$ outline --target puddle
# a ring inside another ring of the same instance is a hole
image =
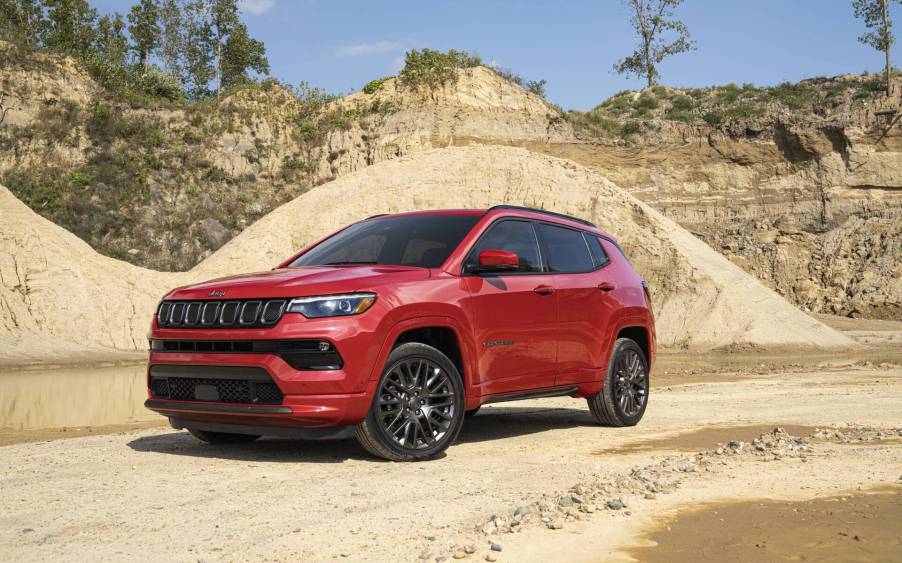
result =
[[[714,449],[717,445],[735,441],[750,442],[762,434],[773,431],[777,427],[782,427],[785,431],[794,436],[808,436],[817,429],[812,426],[808,426],[788,424],[768,424],[766,425],[731,426],[712,426],[689,432],[661,437],[622,445],[596,452],[597,455],[615,453],[622,454],[655,451],[656,450],[667,451],[698,452]]]
[[[890,487],[842,496],[801,501],[751,501],[709,504],[678,514],[673,519],[646,535],[644,546],[629,548],[628,553],[639,561],[668,563],[708,561],[715,562],[736,561],[753,562],[796,561],[900,561],[902,553],[902,487]]]
[[[146,363],[109,366],[84,366],[49,369],[32,369],[12,371],[0,371],[0,445],[47,437],[99,433],[105,427],[120,427],[132,425],[145,425],[166,422],[161,417],[144,408],[143,403],[146,398]]]

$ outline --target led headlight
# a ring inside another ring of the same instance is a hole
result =
[[[355,294],[332,295],[297,298],[292,300],[288,305],[287,312],[294,312],[303,314],[306,318],[316,318],[357,315],[369,309],[376,300],[376,295],[372,293],[353,293]]]

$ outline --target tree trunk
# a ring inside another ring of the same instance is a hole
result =
[[[888,0],[882,0],[884,35],[886,39],[885,60],[886,95],[890,97],[891,85],[891,58],[890,54],[891,42],[889,38],[889,29]]]
[[[219,97],[221,92],[222,70],[222,41],[220,36],[217,41],[217,53],[216,76],[216,87],[217,97]]]

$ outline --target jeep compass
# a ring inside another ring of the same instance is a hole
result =
[[[169,418],[172,426],[213,444],[252,441],[264,435],[295,437],[337,437],[353,433],[365,450],[386,460],[411,461],[435,458],[454,442],[464,422],[484,404],[538,397],[568,396],[586,398],[593,417],[604,426],[632,426],[641,419],[648,404],[650,370],[656,353],[654,323],[649,287],[633,269],[615,239],[587,221],[547,211],[503,205],[484,210],[440,210],[376,216],[354,223],[306,248],[271,271],[228,277],[176,289],[163,298],[151,323],[147,407]]]

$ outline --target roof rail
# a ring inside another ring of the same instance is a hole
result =
[[[551,211],[521,206],[503,204],[493,206],[486,210],[487,213],[491,211],[505,209],[533,212],[570,220],[595,228],[598,226],[587,220]]]
[[[380,213],[382,214],[377,214],[370,216],[363,220],[368,220],[372,219],[389,215],[388,213]]]

